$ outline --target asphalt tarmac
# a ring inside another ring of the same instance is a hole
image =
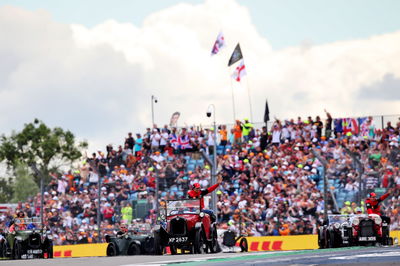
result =
[[[11,261],[13,260],[4,260],[0,261],[1,266],[11,265],[16,266],[45,266],[49,265],[66,266],[74,265],[85,266],[114,266],[167,265],[191,266],[200,265],[216,266],[227,265],[231,266],[272,265],[374,265],[384,266],[389,265],[400,265],[400,247],[360,247],[318,250],[291,251],[269,252],[235,253],[226,253],[195,255],[183,255],[143,256],[94,257],[75,258],[41,259]]]

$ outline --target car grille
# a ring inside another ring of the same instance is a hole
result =
[[[350,230],[347,228],[345,228],[343,232],[343,236],[345,237],[349,237],[350,235]]]
[[[180,217],[176,218],[175,218],[170,221],[170,234],[175,235],[186,235],[186,220],[183,218],[178,218]]]
[[[32,234],[31,234],[28,239],[28,243],[31,248],[39,248],[41,243],[40,235],[36,233]]]
[[[371,220],[365,220],[360,222],[360,236],[362,237],[366,237],[375,235],[374,232],[374,222]]]

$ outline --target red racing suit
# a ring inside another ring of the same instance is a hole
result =
[[[387,193],[378,198],[379,199],[368,198],[365,203],[366,203],[367,211],[368,214],[374,214],[381,215],[380,204],[380,202],[384,201],[390,194],[391,193]]]
[[[209,193],[213,192],[219,185],[219,183],[217,183],[206,189],[203,189],[197,192],[193,190],[189,190],[188,193],[189,198],[200,198],[200,203],[201,209],[204,209],[204,201],[203,196],[207,195]]]

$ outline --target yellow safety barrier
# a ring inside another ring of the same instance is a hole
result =
[[[53,255],[55,258],[61,257],[59,258],[66,257],[87,257],[102,256],[106,256],[106,248],[108,244],[109,243],[102,243],[98,244],[82,244],[72,245],[54,246],[53,249]]]
[[[268,251],[289,250],[318,249],[317,235],[294,235],[292,236],[277,236],[255,237],[246,237],[248,244],[248,252],[263,251]]]
[[[398,240],[400,240],[400,231],[391,231],[390,234],[390,236],[394,238],[397,237]],[[400,246],[400,243],[399,244]]]
[[[248,252],[265,251],[295,250],[314,249],[318,249],[318,235],[291,235],[289,236],[276,236],[254,237],[246,237],[248,244]],[[98,244],[79,244],[75,245],[53,246],[53,257],[85,257],[106,256],[106,248],[109,243],[102,243]],[[397,237],[400,241],[400,231],[393,231],[389,234],[392,238]]]

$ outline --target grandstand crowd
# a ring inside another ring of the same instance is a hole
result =
[[[384,203],[385,214],[391,218],[391,230],[400,229],[400,194],[399,150],[400,136],[400,118],[393,126],[389,121],[384,129],[376,129],[372,117],[355,119],[334,119],[326,112],[326,119],[308,117],[282,121],[276,120],[270,125],[257,128],[247,120],[237,121],[231,128],[221,124],[217,129],[196,127],[178,128],[166,126],[160,128],[156,125],[142,133],[129,133],[119,146],[108,145],[104,151],[100,150],[84,158],[79,168],[60,175],[53,174],[44,194],[44,220],[51,229],[55,245],[98,242],[97,205],[99,177],[101,182],[100,193],[101,235],[116,231],[121,223],[133,224],[140,221],[153,224],[157,223],[156,202],[156,192],[159,199],[174,199],[184,197],[195,182],[205,188],[211,185],[211,168],[200,154],[201,150],[212,157],[214,146],[214,133],[216,136],[218,172],[224,180],[216,191],[218,212],[217,219],[219,228],[225,229],[229,228],[249,236],[315,234],[317,226],[324,214],[323,181],[323,164],[313,155],[312,150],[318,151],[327,163],[325,173],[328,179],[329,190],[336,197],[328,197],[328,212],[348,214],[358,211],[365,212],[365,206],[357,202],[360,180],[364,183],[365,191],[361,197],[365,198],[367,193],[378,188],[384,191],[390,188],[397,188]],[[10,210],[0,216],[1,228],[18,212],[24,212],[26,217],[40,216],[40,194],[24,202],[20,202],[15,210]],[[131,203],[136,200],[145,200],[152,206],[144,218],[133,217]],[[355,160],[361,163],[362,175],[357,164]]]

